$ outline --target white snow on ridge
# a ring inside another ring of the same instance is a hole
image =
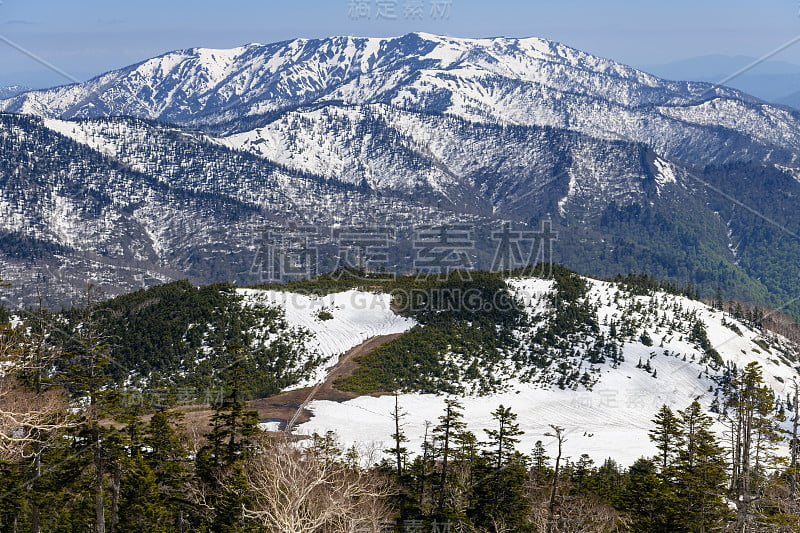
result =
[[[290,292],[270,291],[251,289],[237,289],[238,294],[244,297],[245,303],[259,303],[282,308],[288,323],[292,326],[301,327],[313,333],[313,339],[306,347],[324,357],[329,363],[319,368],[315,376],[306,383],[302,383],[292,388],[302,387],[324,380],[326,376],[326,367],[335,363],[339,356],[372,337],[405,332],[417,324],[414,320],[396,315],[391,309],[391,295],[352,290],[323,296],[305,295]],[[334,318],[327,320],[320,319],[319,313],[323,311],[330,313]]]
[[[572,196],[576,193],[577,189],[577,181],[575,177],[572,172],[569,172],[569,180],[568,191],[566,195],[558,201],[558,206],[559,212],[563,217],[566,213],[566,209],[565,206]]]
[[[586,452],[598,463],[610,457],[627,467],[641,456],[652,456],[657,452],[648,438],[654,415],[664,403],[676,410],[683,409],[696,399],[708,410],[715,399],[715,371],[702,362],[702,353],[683,333],[670,331],[661,324],[671,322],[679,309],[704,323],[710,341],[726,363],[735,363],[740,369],[753,360],[761,364],[766,384],[780,397],[785,397],[791,377],[797,371],[780,355],[778,347],[789,348],[787,340],[777,335],[755,331],[730,317],[723,317],[722,313],[700,302],[659,292],[654,296],[635,296],[619,292],[617,286],[611,283],[589,280],[589,300],[597,303],[601,332],[609,334],[611,320],[619,322],[622,310],[641,304],[643,308],[657,304],[656,316],[643,317],[644,328],[653,341],[652,347],[634,341],[622,345],[624,360],[616,369],[609,363],[599,365],[599,380],[592,389],[565,390],[512,380],[507,392],[458,398],[464,407],[464,419],[480,440],[486,438],[482,430],[493,428],[491,412],[502,404],[517,414],[520,427],[524,432],[519,449],[528,454],[539,439],[553,452],[553,439],[544,436],[551,424],[564,427],[567,432],[565,454],[574,460]],[[394,407],[394,396],[364,396],[346,402],[314,401],[308,406],[314,414],[310,421],[296,428],[301,433],[336,431],[345,447],[353,444],[379,450],[389,447],[394,429],[391,413]],[[411,451],[420,452],[426,421],[435,425],[444,408],[444,396],[414,393],[400,394],[400,407],[407,413],[405,430]],[[531,315],[547,310],[546,296],[552,289],[552,281],[537,279],[509,279],[509,286],[525,304]],[[636,367],[640,361],[649,365],[653,372]],[[723,429],[718,423],[715,429],[720,436]]]
[[[677,183],[676,175],[673,167],[666,161],[659,157],[657,157],[654,162],[654,166],[656,167],[657,171],[655,178],[660,190],[660,187],[670,183]]]
[[[552,424],[565,427],[568,440],[564,453],[575,461],[581,453],[587,453],[598,463],[609,456],[626,466],[642,456],[654,455],[656,451],[647,438],[653,416],[664,402],[684,409],[696,397],[704,394],[708,387],[697,380],[696,369],[675,358],[654,365],[662,373],[675,376],[669,383],[661,382],[635,367],[637,361],[622,363],[617,371],[605,375],[592,391],[546,390],[531,384],[517,383],[514,391],[482,397],[460,398],[468,428],[482,441],[487,437],[482,430],[495,428],[491,413],[501,404],[517,414],[522,435],[519,449],[528,454],[538,439],[551,449],[552,440],[544,435]],[[315,416],[298,428],[298,432],[310,434],[334,430],[345,445],[360,444],[375,445],[376,449],[388,449],[394,429],[391,413],[394,408],[394,396],[373,397],[364,396],[346,402],[314,401],[309,407]],[[408,448],[415,453],[421,450],[426,420],[435,425],[444,408],[445,397],[428,394],[402,394],[399,399],[400,407],[410,415],[405,420],[405,432],[409,439]]]
[[[734,90],[713,88],[720,98],[695,105],[698,95],[713,90],[708,85],[665,81],[608,59],[604,59],[555,42],[537,38],[462,39],[417,33],[415,37],[377,38],[334,37],[320,40],[299,39],[287,42],[222,49],[196,48],[171,52],[103,75],[85,83],[23,93],[0,101],[0,111],[28,113],[44,117],[130,116],[162,120],[191,126],[227,123],[235,118],[288,110],[302,105],[340,100],[353,106],[383,102],[388,94],[393,105],[425,112],[444,112],[483,123],[549,126],[578,131],[597,138],[645,142],[670,158],[685,159],[687,149],[677,149],[673,139],[686,137],[685,144],[722,141],[715,135],[708,138],[707,126],[722,127],[750,137],[760,150],[779,147],[790,152],[800,141],[798,119],[785,109],[764,104],[754,105]],[[691,154],[703,160],[706,154]]]
[[[117,146],[111,142],[108,142],[95,132],[90,125],[56,119],[43,118],[44,126],[53,131],[73,140],[78,143],[87,146],[108,156],[113,157],[117,155]]]

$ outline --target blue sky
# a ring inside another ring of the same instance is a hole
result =
[[[559,41],[593,53],[637,66],[661,63],[710,54],[761,56],[800,34],[800,0],[697,0],[645,1],[597,0],[513,1],[491,0],[316,0],[274,1],[138,0],[128,2],[89,0],[2,0],[0,7],[0,36],[10,39],[81,80],[174,49],[194,47],[231,47],[250,42],[269,42],[297,37],[321,37],[333,35],[388,36],[420,31],[466,37],[499,36],[539,36]],[[65,83],[63,78],[0,42],[0,85],[20,84],[37,87]],[[800,64],[800,42],[774,58]],[[395,6],[395,19],[375,18],[380,2]],[[406,3],[423,3],[423,16],[405,16]],[[370,9],[370,17],[358,17],[352,10],[354,2],[364,2]],[[432,15],[432,2],[443,2],[437,15]]]

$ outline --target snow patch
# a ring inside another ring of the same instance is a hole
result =
[[[326,376],[326,367],[335,363],[338,358],[352,348],[373,337],[406,332],[417,324],[414,320],[396,315],[391,308],[392,295],[352,290],[323,296],[305,295],[290,292],[270,291],[251,289],[238,289],[237,293],[244,297],[245,304],[263,304],[280,307],[284,311],[287,322],[292,326],[304,328],[312,333],[312,340],[307,344],[307,348],[323,356],[328,364],[322,365],[311,379],[292,388],[307,386],[324,380]]]
[[[657,170],[655,175],[655,179],[660,188],[669,183],[677,183],[677,178],[674,169],[670,163],[659,157],[656,157],[654,164]]]

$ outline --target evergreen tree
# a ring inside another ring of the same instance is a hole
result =
[[[489,438],[487,445],[493,458],[494,465],[498,470],[508,463],[510,459],[516,455],[516,447],[519,442],[519,438],[524,432],[519,429],[519,424],[515,422],[518,416],[509,409],[501,405],[491,414],[497,425],[497,429],[483,429]]]
[[[764,385],[762,371],[759,363],[751,362],[732,380],[723,419],[729,427],[731,476],[730,489],[737,506],[736,527],[737,531],[750,531],[753,527],[755,514],[752,503],[766,487],[768,481],[766,476],[765,467],[774,467],[776,457],[774,451],[775,445],[781,438],[776,418],[773,413],[774,399],[769,388]]]
[[[243,380],[242,366],[235,361],[230,369],[232,375],[230,392],[218,403],[214,405],[214,414],[211,418],[212,427],[207,437],[208,442],[198,453],[196,461],[197,477],[211,489],[214,511],[211,520],[211,529],[224,533],[231,533],[249,530],[242,514],[242,509],[246,502],[247,487],[242,470],[242,463],[250,452],[247,440],[258,432],[258,414],[254,411],[246,411],[240,386]]]
[[[96,290],[91,286],[87,289],[86,306],[81,312],[81,322],[76,334],[71,339],[70,349],[64,354],[68,364],[61,374],[61,379],[74,395],[86,403],[83,421],[77,428],[76,446],[91,450],[91,462],[88,466],[92,472],[92,484],[94,495],[94,533],[106,533],[107,477],[111,470],[109,460],[118,456],[115,442],[115,431],[100,424],[100,420],[114,411],[112,390],[107,387],[106,369],[112,360],[108,341],[101,333],[97,323],[96,308]]]
[[[706,415],[699,403],[695,401],[687,409],[679,411],[684,443],[677,456],[675,482],[677,501],[680,510],[679,519],[685,531],[702,533],[721,529],[729,513],[724,496],[726,489],[727,477],[724,450],[718,443],[711,429],[713,422],[710,416]]]
[[[125,476],[123,480],[118,516],[119,521],[112,530],[127,533],[143,531],[158,533],[168,533],[177,530],[172,523],[167,505],[161,493],[156,474],[148,463],[140,454],[127,461]]]
[[[528,529],[527,519],[529,504],[525,492],[525,484],[527,480],[527,471],[526,458],[515,449],[519,441],[518,437],[523,434],[516,422],[517,415],[508,408],[501,405],[492,414],[497,425],[495,429],[484,429],[489,438],[483,458],[479,461],[474,459],[477,481],[474,487],[473,505],[470,514],[473,524],[487,528],[496,527],[500,524],[513,531],[524,531]]]
[[[385,451],[385,453],[390,454],[394,460],[396,475],[398,480],[403,479],[404,470],[408,455],[408,450],[404,445],[408,440],[403,430],[403,419],[408,415],[399,407],[399,394],[395,391],[395,404],[391,415],[394,425],[394,433],[390,436],[394,442],[394,447]]]
[[[678,512],[671,489],[660,477],[658,468],[653,461],[643,458],[636,461],[630,468],[626,477],[626,482],[622,492],[620,507],[632,517],[631,530],[638,533],[673,533],[678,531],[675,516]]]
[[[659,458],[660,472],[662,479],[667,480],[672,478],[673,474],[673,467],[677,456],[678,450],[682,447],[683,443],[681,422],[667,405],[663,405],[658,412],[652,422],[655,424],[655,428],[649,431],[649,435],[650,439],[656,446],[660,453]]]
[[[434,519],[447,521],[461,518],[463,510],[453,505],[458,499],[456,494],[455,479],[451,462],[457,450],[456,443],[460,435],[466,431],[466,425],[463,420],[463,407],[458,401],[449,397],[445,402],[445,413],[439,417],[439,424],[433,428],[433,437],[438,445],[434,447],[435,456],[439,463],[439,473],[436,488],[437,501]]]
[[[145,450],[142,454],[146,463],[152,471],[161,499],[165,504],[168,510],[170,523],[174,529],[181,530],[188,522],[192,513],[186,493],[188,486],[194,482],[187,460],[188,454],[180,440],[171,421],[171,416],[162,411],[153,414],[149,422],[144,439]]]
[[[582,492],[586,489],[586,485],[589,480],[589,478],[592,474],[594,462],[589,455],[584,453],[579,457],[578,461],[574,464],[574,468],[572,472],[572,481],[575,485],[577,490]]]
[[[624,475],[619,466],[613,459],[609,458],[596,470],[590,481],[591,485],[591,490],[605,501],[615,506],[619,506],[621,499],[622,490],[624,481]]]
[[[537,440],[534,446],[534,448],[531,454],[531,461],[532,473],[535,479],[540,482],[544,481],[549,474],[550,466],[549,462],[550,458],[546,455],[546,450],[541,440]]]

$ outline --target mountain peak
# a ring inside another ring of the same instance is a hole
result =
[[[235,133],[252,129],[251,122],[304,106],[341,102],[350,105],[384,104],[429,113],[447,113],[484,123],[564,127],[608,139],[653,142],[644,117],[654,112],[665,115],[667,121],[685,122],[698,113],[693,109],[712,97],[723,96],[740,102],[725,108],[737,116],[748,112],[738,108],[749,103],[743,94],[698,83],[667,82],[624,65],[561,44],[536,37],[516,38],[500,37],[471,39],[416,32],[397,37],[381,38],[342,36],[319,39],[298,39],[263,45],[251,44],[229,49],[197,48],[172,52],[105,74],[82,84],[26,93],[0,101],[0,110],[63,119],[126,115],[175,123],[216,133]],[[599,108],[608,120],[637,125],[632,133],[610,134],[612,127],[595,128],[596,117],[581,114]],[[759,137],[770,128],[753,127],[753,134]],[[780,118],[766,113],[773,122]]]

